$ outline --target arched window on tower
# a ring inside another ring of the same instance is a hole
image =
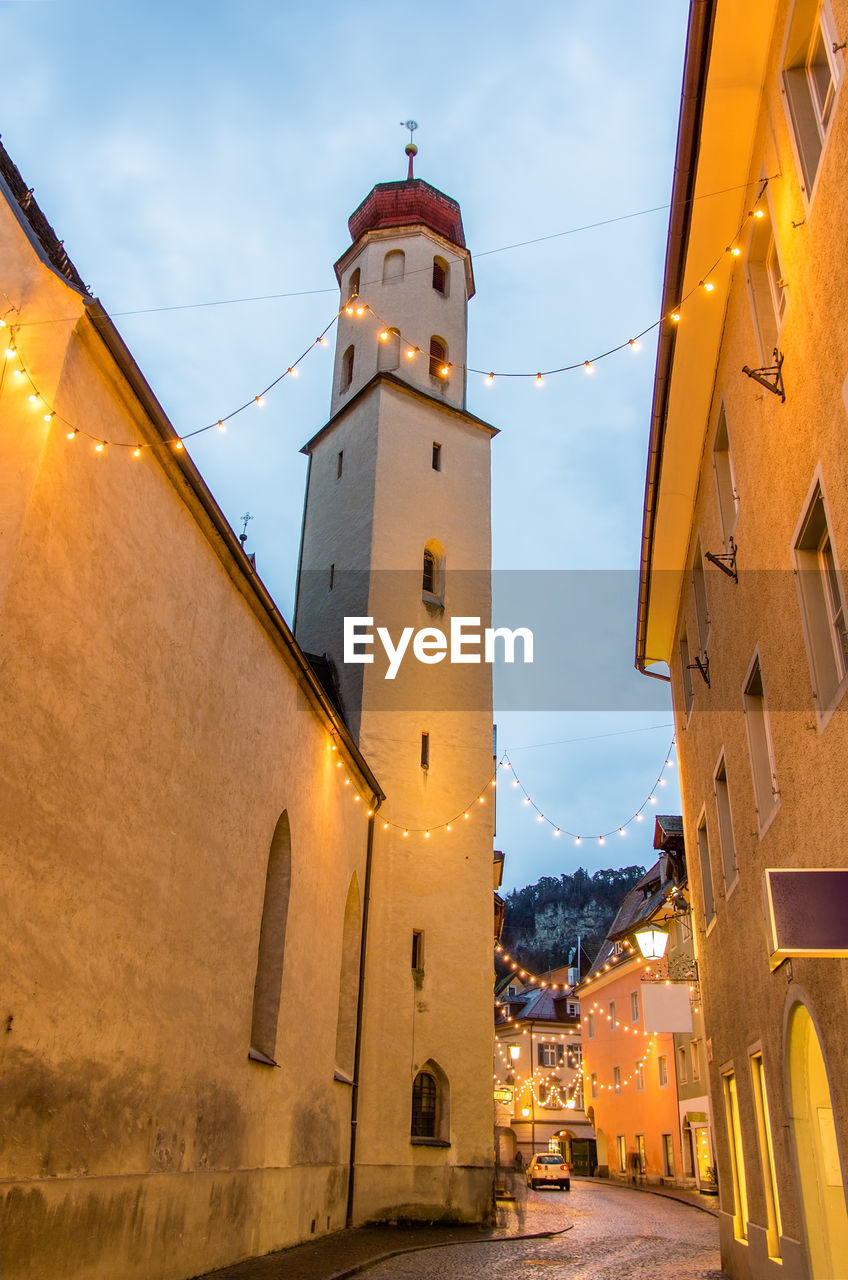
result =
[[[291,836],[288,816],[285,810],[278,821],[273,836],[268,857],[254,992],[249,1058],[267,1065],[275,1065],[276,1044],[285,948],[287,916],[291,881]]]
[[[449,266],[446,260],[436,255],[433,260],[433,266],[432,281],[433,289],[446,297],[448,293],[449,275]]]
[[[449,1087],[447,1079],[440,1067],[430,1059],[415,1076],[412,1088],[411,1125],[410,1134],[412,1143],[449,1145],[450,1122],[449,1105]]]
[[[357,267],[351,274],[348,285],[348,297],[357,296],[360,291],[361,269]]]
[[[381,331],[378,358],[378,369],[385,371],[396,369],[399,363],[399,342],[400,338],[399,329],[392,328]],[[383,333],[387,334],[385,338],[381,337]]]
[[[383,264],[383,284],[392,283],[403,278],[405,269],[405,253],[401,250],[391,250],[385,256]]]
[[[340,380],[340,391],[343,392],[349,388],[353,379],[355,350],[353,344],[345,350],[342,359],[342,364]]]
[[[444,549],[437,540],[429,540],[424,549],[422,567],[422,598],[428,603],[443,606],[444,602]]]
[[[449,376],[447,344],[444,339],[434,334],[430,341],[430,351],[429,372],[431,377],[443,381]]]

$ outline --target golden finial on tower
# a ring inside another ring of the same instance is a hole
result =
[[[412,180],[414,176],[413,169],[413,161],[418,152],[418,148],[413,141],[413,135],[415,130],[419,127],[417,121],[410,119],[404,122],[400,122],[402,127],[409,129],[410,133],[410,140],[405,149],[405,154],[409,157],[407,180]]]

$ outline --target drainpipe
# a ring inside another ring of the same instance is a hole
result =
[[[360,1066],[365,982],[365,972],[368,922],[369,914],[375,816],[369,817],[368,826],[359,967],[353,1077],[351,1099],[351,1121],[346,1219],[346,1227],[350,1228],[353,1222],[354,1185],[358,1112]]]

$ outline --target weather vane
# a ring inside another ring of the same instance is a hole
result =
[[[244,548],[247,538],[247,524],[254,518],[248,511],[242,516],[243,524],[243,531],[239,536],[239,540]]]
[[[413,164],[414,158],[418,151],[418,147],[414,144],[413,137],[414,132],[419,127],[418,122],[413,119],[410,119],[403,122],[400,122],[401,126],[408,129],[410,133],[410,140],[405,149],[405,153],[409,158],[408,175],[408,180],[413,179]]]

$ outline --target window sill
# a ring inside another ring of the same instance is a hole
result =
[[[411,1136],[410,1141],[411,1145],[418,1145],[423,1146],[447,1148],[451,1145],[449,1141],[444,1139],[427,1137],[421,1137]]]
[[[251,1047],[248,1054],[248,1060],[258,1063],[258,1064],[273,1067],[280,1067],[276,1061],[257,1050]]]
[[[422,593],[422,600],[425,604],[435,606],[443,610],[444,608],[444,599],[434,593],[424,590]]]

